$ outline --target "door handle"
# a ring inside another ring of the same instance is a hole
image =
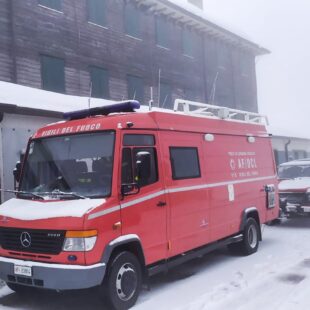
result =
[[[162,207],[166,206],[166,202],[163,201],[159,201],[157,204],[158,207]]]

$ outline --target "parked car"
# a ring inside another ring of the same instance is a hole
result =
[[[301,159],[288,162],[282,164],[278,166],[279,186],[279,193],[280,205],[282,212],[286,215],[290,217],[299,216],[310,216],[310,159]]]

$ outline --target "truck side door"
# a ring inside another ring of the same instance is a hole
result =
[[[121,178],[121,182],[124,192],[124,185],[129,184],[137,184],[139,188],[139,192],[131,193],[123,193],[121,200],[121,208],[122,230],[122,235],[135,234],[140,238],[143,247],[146,263],[149,264],[166,258],[167,254],[167,206],[166,196],[163,179],[163,175],[161,161],[160,149],[156,133],[150,132],[141,134],[141,131],[136,133],[130,130],[130,133],[124,133],[122,141]],[[141,156],[146,156],[148,163],[147,171],[143,171],[139,166],[143,160]]]
[[[164,163],[165,179],[168,195],[169,204],[168,233],[169,244],[170,246],[169,257],[174,256],[205,244],[209,242],[210,228],[210,212],[209,208],[210,206],[205,185],[204,170],[205,162],[203,157],[202,144],[202,137],[198,134],[178,132],[160,132],[164,147]]]

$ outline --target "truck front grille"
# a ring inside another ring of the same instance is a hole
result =
[[[21,229],[10,228],[6,228],[0,227],[0,244],[3,249],[13,251],[46,254],[52,254],[56,255],[61,252],[65,236],[65,231],[43,230]]]
[[[280,198],[284,198],[285,199],[287,203],[296,204],[302,204],[306,202],[306,194],[304,193],[280,193]]]

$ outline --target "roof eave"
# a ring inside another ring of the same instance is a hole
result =
[[[182,24],[186,24],[191,27],[195,28],[199,31],[207,34],[212,37],[215,37],[236,46],[249,51],[258,56],[272,53],[267,49],[262,47],[257,44],[250,41],[237,34],[234,33],[206,19],[201,16],[197,15],[190,11],[170,1],[166,0],[134,0],[138,6],[144,7],[146,10],[158,15],[160,14],[164,15],[173,20]]]

